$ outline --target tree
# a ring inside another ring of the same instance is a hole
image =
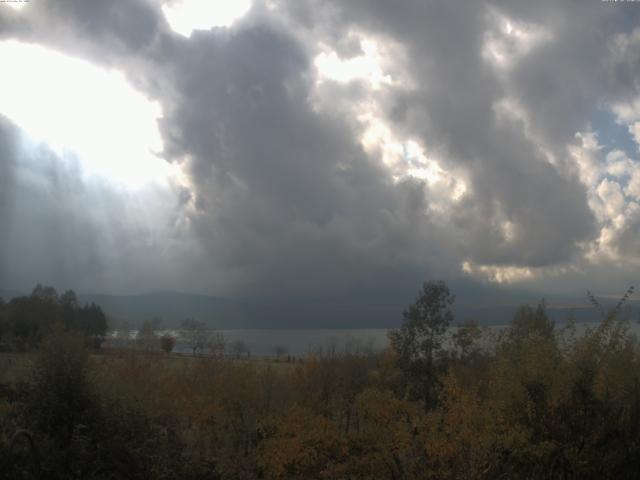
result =
[[[83,336],[72,333],[64,333],[60,328],[47,338],[36,360],[32,375],[30,396],[26,406],[28,417],[37,430],[49,436],[62,446],[67,446],[71,439],[73,430],[79,424],[87,424],[96,418],[95,405],[91,391],[88,373],[88,354]]]
[[[513,341],[517,342],[529,337],[538,337],[544,339],[551,339],[554,335],[555,323],[547,316],[545,300],[542,300],[535,309],[527,304],[519,307],[516,312],[508,330],[506,332],[508,338]]]
[[[286,346],[282,345],[277,345],[275,346],[274,346],[273,350],[277,357],[279,358],[288,352]]]
[[[450,308],[456,298],[443,281],[427,281],[423,285],[414,304],[410,305],[403,313],[403,323],[400,329],[391,330],[388,335],[392,346],[398,355],[397,360],[399,368],[406,374],[410,394],[423,400],[426,410],[434,400],[433,387],[435,382],[436,362],[442,352],[443,337],[453,318],[453,314]]]
[[[107,318],[100,306],[92,303],[81,308],[77,311],[75,316],[78,318],[78,323],[75,327],[76,330],[84,334],[92,340],[94,348],[99,349],[106,335],[107,329]]]
[[[149,320],[145,320],[142,327],[139,331],[137,335],[136,339],[141,345],[145,350],[150,351],[155,349],[158,343],[158,339],[155,333],[155,329],[153,325],[153,322]]]
[[[63,308],[71,310],[78,310],[80,307],[79,301],[76,294],[73,290],[66,290],[60,297],[60,303]]]
[[[122,347],[127,347],[130,342],[130,337],[131,327],[128,321],[123,320],[117,332],[117,336],[118,344]]]
[[[31,295],[32,298],[48,303],[59,304],[59,297],[57,291],[52,287],[48,286],[44,286],[38,283],[34,288]]]
[[[207,329],[205,322],[193,319],[187,318],[182,323],[183,334],[186,341],[193,353],[193,356],[196,356],[197,352],[205,348],[209,345],[210,335]]]
[[[603,321],[614,319],[622,310],[625,305],[633,294],[635,289],[634,285],[631,285],[617,303],[614,307],[607,312],[601,304],[590,291],[587,292],[587,296],[589,300],[592,304],[598,311],[602,317]]]
[[[284,416],[278,419],[272,427],[273,433],[265,440],[261,450],[261,461],[268,478],[279,479],[302,478],[347,478],[340,469],[347,460],[347,445],[334,422],[301,407],[294,407]]]
[[[2,297],[0,297],[0,348],[2,348],[2,344],[1,340],[3,339],[3,336],[5,328],[5,313],[4,311],[5,303]]]
[[[482,330],[475,320],[470,320],[460,325],[452,336],[453,345],[455,346],[456,352],[460,359],[465,359],[472,355],[478,351],[478,343],[482,335]]]
[[[222,332],[217,332],[213,335],[212,335],[209,343],[209,347],[212,354],[217,357],[223,357],[226,347],[227,342]]]
[[[168,334],[164,334],[160,339],[160,344],[161,348],[164,352],[168,354],[172,351],[175,346],[176,342],[176,338],[173,336]]]
[[[246,351],[247,355],[249,355],[249,350],[246,345],[244,341],[240,340],[237,340],[233,342],[232,346],[232,350],[238,360]]]

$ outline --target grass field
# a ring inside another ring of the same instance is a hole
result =
[[[205,360],[210,357],[199,356],[195,357],[183,354],[166,354],[158,352],[144,352],[129,349],[123,350],[110,349],[90,356],[91,362],[98,364],[107,358],[132,356],[143,357],[158,363],[171,370],[186,369],[195,362]],[[27,381],[37,353],[15,353],[1,352],[0,357],[0,385],[12,385]],[[300,364],[302,360],[287,362],[286,356],[282,358],[253,356],[248,358],[225,357],[224,361],[232,362],[234,364],[254,367],[258,369],[276,369],[280,371],[286,371]]]
[[[35,358],[35,354],[31,353],[8,353],[4,352],[0,354],[0,384],[13,384],[18,383],[27,379]]]

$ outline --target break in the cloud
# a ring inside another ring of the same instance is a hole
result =
[[[18,289],[40,280],[86,290],[119,291],[170,289],[240,295],[332,294],[367,290],[379,292],[414,289],[417,278],[432,277],[543,289],[622,291],[640,262],[640,86],[637,82],[640,35],[632,20],[640,11],[636,5],[593,2],[421,2],[266,0],[241,5],[235,2],[72,1],[44,2],[33,0],[22,9],[0,8],[0,55],[11,63],[12,95],[0,95],[2,170],[0,178],[0,283]],[[597,128],[606,123],[623,131],[626,141],[618,145]],[[42,67],[43,50],[66,60]]]

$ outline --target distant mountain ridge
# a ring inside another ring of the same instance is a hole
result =
[[[161,318],[163,328],[176,328],[186,317],[204,321],[212,328],[225,329],[260,329],[375,328],[393,328],[400,325],[403,311],[411,301],[394,298],[384,299],[341,299],[309,300],[294,298],[290,301],[281,299],[277,301],[229,299],[204,295],[174,292],[155,292],[146,294],[132,295],[78,294],[81,303],[94,303],[101,306],[115,329],[125,321],[133,328],[140,326],[146,319]],[[465,303],[462,297],[453,305],[456,324],[472,319],[486,325],[506,324],[511,320],[518,306],[525,303],[534,304],[538,300],[525,302],[523,297],[484,302],[478,306],[474,297]],[[565,322],[572,311],[578,323],[599,321],[599,314],[588,302],[585,295],[584,299],[555,297],[548,302],[547,312],[557,322]],[[24,293],[0,289],[0,297],[7,301]],[[640,310],[640,301],[630,301],[632,320],[637,320]],[[600,301],[606,309],[614,306],[617,300],[606,298]]]
[[[288,303],[282,301],[275,303],[233,300],[210,296],[170,292],[128,296],[94,295],[79,295],[82,302],[93,302],[101,306],[115,322],[127,321],[134,326],[147,319],[161,318],[165,327],[170,328],[179,325],[184,318],[193,318],[204,321],[213,328],[227,329],[280,328],[395,328],[402,322],[402,313],[409,303],[397,301],[379,302],[360,302],[303,301]],[[516,310],[523,302],[479,307],[462,303],[453,306],[456,322],[473,319],[482,324],[491,325],[506,324],[510,322]],[[572,300],[556,301],[547,305],[548,314],[557,322],[566,322],[571,311],[578,322],[594,322],[600,320],[599,313],[589,303]],[[640,302],[629,301],[632,318],[637,320],[640,310]],[[606,298],[602,303],[605,308],[612,308],[616,302]]]
[[[212,328],[231,329],[272,328],[302,328],[385,327],[394,326],[394,318],[401,318],[402,307],[394,305],[379,306],[375,305],[315,302],[289,304],[234,300],[210,296],[169,292],[127,296],[99,295],[78,295],[81,302],[92,302],[101,306],[112,320],[116,322],[126,321],[134,325],[155,317],[160,318],[167,328],[176,326],[186,318],[193,318],[207,322]]]
[[[213,327],[220,328],[236,325],[240,328],[246,328],[255,323],[256,309],[241,303],[210,296],[172,292],[158,292],[146,294],[121,296],[100,294],[80,294],[79,299],[83,302],[92,302],[100,305],[110,318],[117,322],[127,321],[136,326],[147,319],[158,318],[162,320],[164,326],[169,328],[177,325],[186,318],[193,318],[205,321]]]
[[[0,296],[4,301],[8,301],[12,298],[19,296],[25,295],[25,293],[23,292],[16,291],[10,290],[0,289]]]

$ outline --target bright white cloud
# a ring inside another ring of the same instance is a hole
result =
[[[620,263],[635,264],[639,260],[632,254],[635,234],[629,235],[630,231],[640,221],[640,207],[637,202],[640,197],[640,165],[621,150],[613,150],[605,154],[603,146],[599,144],[597,135],[593,132],[584,132],[576,134],[579,144],[568,147],[570,157],[578,176],[584,184],[589,206],[597,221],[598,234],[594,240],[584,245],[585,259],[593,265],[612,261]],[[620,116],[626,116],[628,112]]]
[[[207,30],[217,27],[228,27],[248,12],[252,4],[252,0],[177,0],[177,1],[166,3],[162,6],[162,10],[171,28],[176,32],[186,37],[190,36],[194,30]]]
[[[391,76],[383,71],[381,64],[382,58],[379,52],[377,42],[363,38],[361,42],[362,55],[357,56],[346,59],[340,58],[335,51],[326,51],[319,54],[316,58],[314,63],[320,75],[320,79],[328,79],[339,82],[344,83],[356,80],[360,80],[369,82],[373,89],[378,89],[383,85],[389,85],[393,83]]]
[[[15,10],[21,10],[30,2],[27,0],[6,0],[0,4],[0,7],[9,7]]]
[[[524,266],[504,265],[481,265],[465,259],[461,264],[461,268],[462,272],[474,278],[485,281],[501,284],[509,284],[518,283],[553,277],[559,277],[568,273],[577,271],[577,267],[571,266],[529,267]]]
[[[634,168],[634,163],[629,159],[625,153],[619,150],[615,150],[608,153],[606,157],[607,164],[606,166],[606,170],[608,174],[616,178],[623,178],[630,175]]]
[[[601,200],[606,213],[607,218],[614,218],[623,212],[625,205],[625,198],[620,185],[616,182],[605,179],[603,179],[596,191]]]
[[[637,202],[640,192],[640,165],[621,150],[614,150],[607,152],[599,142],[597,132],[589,131],[576,133],[576,143],[567,146],[567,171],[562,173],[577,177],[584,186],[589,206],[596,219],[597,234],[594,239],[579,243],[577,253],[581,260],[572,267],[562,266],[537,267],[506,265],[485,265],[466,260],[461,263],[461,270],[469,276],[495,283],[508,284],[522,282],[530,282],[564,275],[574,270],[582,260],[593,266],[608,264],[636,264],[637,260],[629,243],[634,241],[630,231],[640,220],[640,206]],[[495,220],[495,225],[501,232],[505,242],[512,242],[517,235],[517,226],[500,217]],[[517,117],[519,112],[512,102],[500,102],[494,107],[498,118]],[[635,114],[626,111],[621,117],[634,118]],[[521,118],[526,126],[526,117]]]
[[[33,44],[6,41],[0,43],[0,63],[3,67],[2,84],[0,91],[0,113],[9,118],[33,137],[46,142],[59,154],[72,152],[77,155],[87,173],[101,175],[131,187],[166,178],[173,168],[157,155],[164,149],[157,122],[162,115],[160,105],[146,98],[130,86],[122,73],[102,69],[88,63]]]
[[[576,175],[589,191],[596,188],[603,172],[601,161],[601,147],[598,142],[596,134],[591,131],[586,132],[580,132],[575,135],[577,144],[567,146],[570,164],[572,168],[572,173]]]
[[[640,122],[636,121],[637,122],[634,122],[628,126],[629,133],[630,133],[639,149],[640,149]]]
[[[490,27],[485,33],[482,54],[483,58],[497,67],[503,69],[508,69],[520,58],[542,43],[552,38],[550,32],[540,26],[516,21],[505,16],[491,8],[488,16]]]
[[[631,175],[625,191],[628,196],[633,197],[637,200],[640,200],[640,168],[636,167],[633,171]]]
[[[444,169],[436,159],[425,153],[425,149],[418,140],[410,138],[402,138],[395,133],[389,124],[382,119],[380,114],[372,108],[360,114],[358,118],[363,128],[361,142],[366,151],[379,157],[387,168],[395,181],[399,181],[410,177],[422,180],[434,194],[429,203],[430,209],[444,214],[452,204],[460,200],[467,191],[467,185],[463,179]]]
[[[638,98],[628,103],[620,103],[612,104],[610,107],[616,118],[618,124],[626,126],[630,135],[636,144],[639,150],[640,148],[640,98]]]
[[[618,122],[623,123],[629,124],[639,119],[640,119],[640,98],[637,98],[630,102],[615,103],[611,105],[611,109],[614,114],[617,118]]]
[[[509,283],[520,282],[533,279],[536,275],[533,269],[527,267],[507,266],[481,265],[476,264],[470,261],[464,261],[461,265],[462,271],[470,276],[490,281],[496,283]]]

